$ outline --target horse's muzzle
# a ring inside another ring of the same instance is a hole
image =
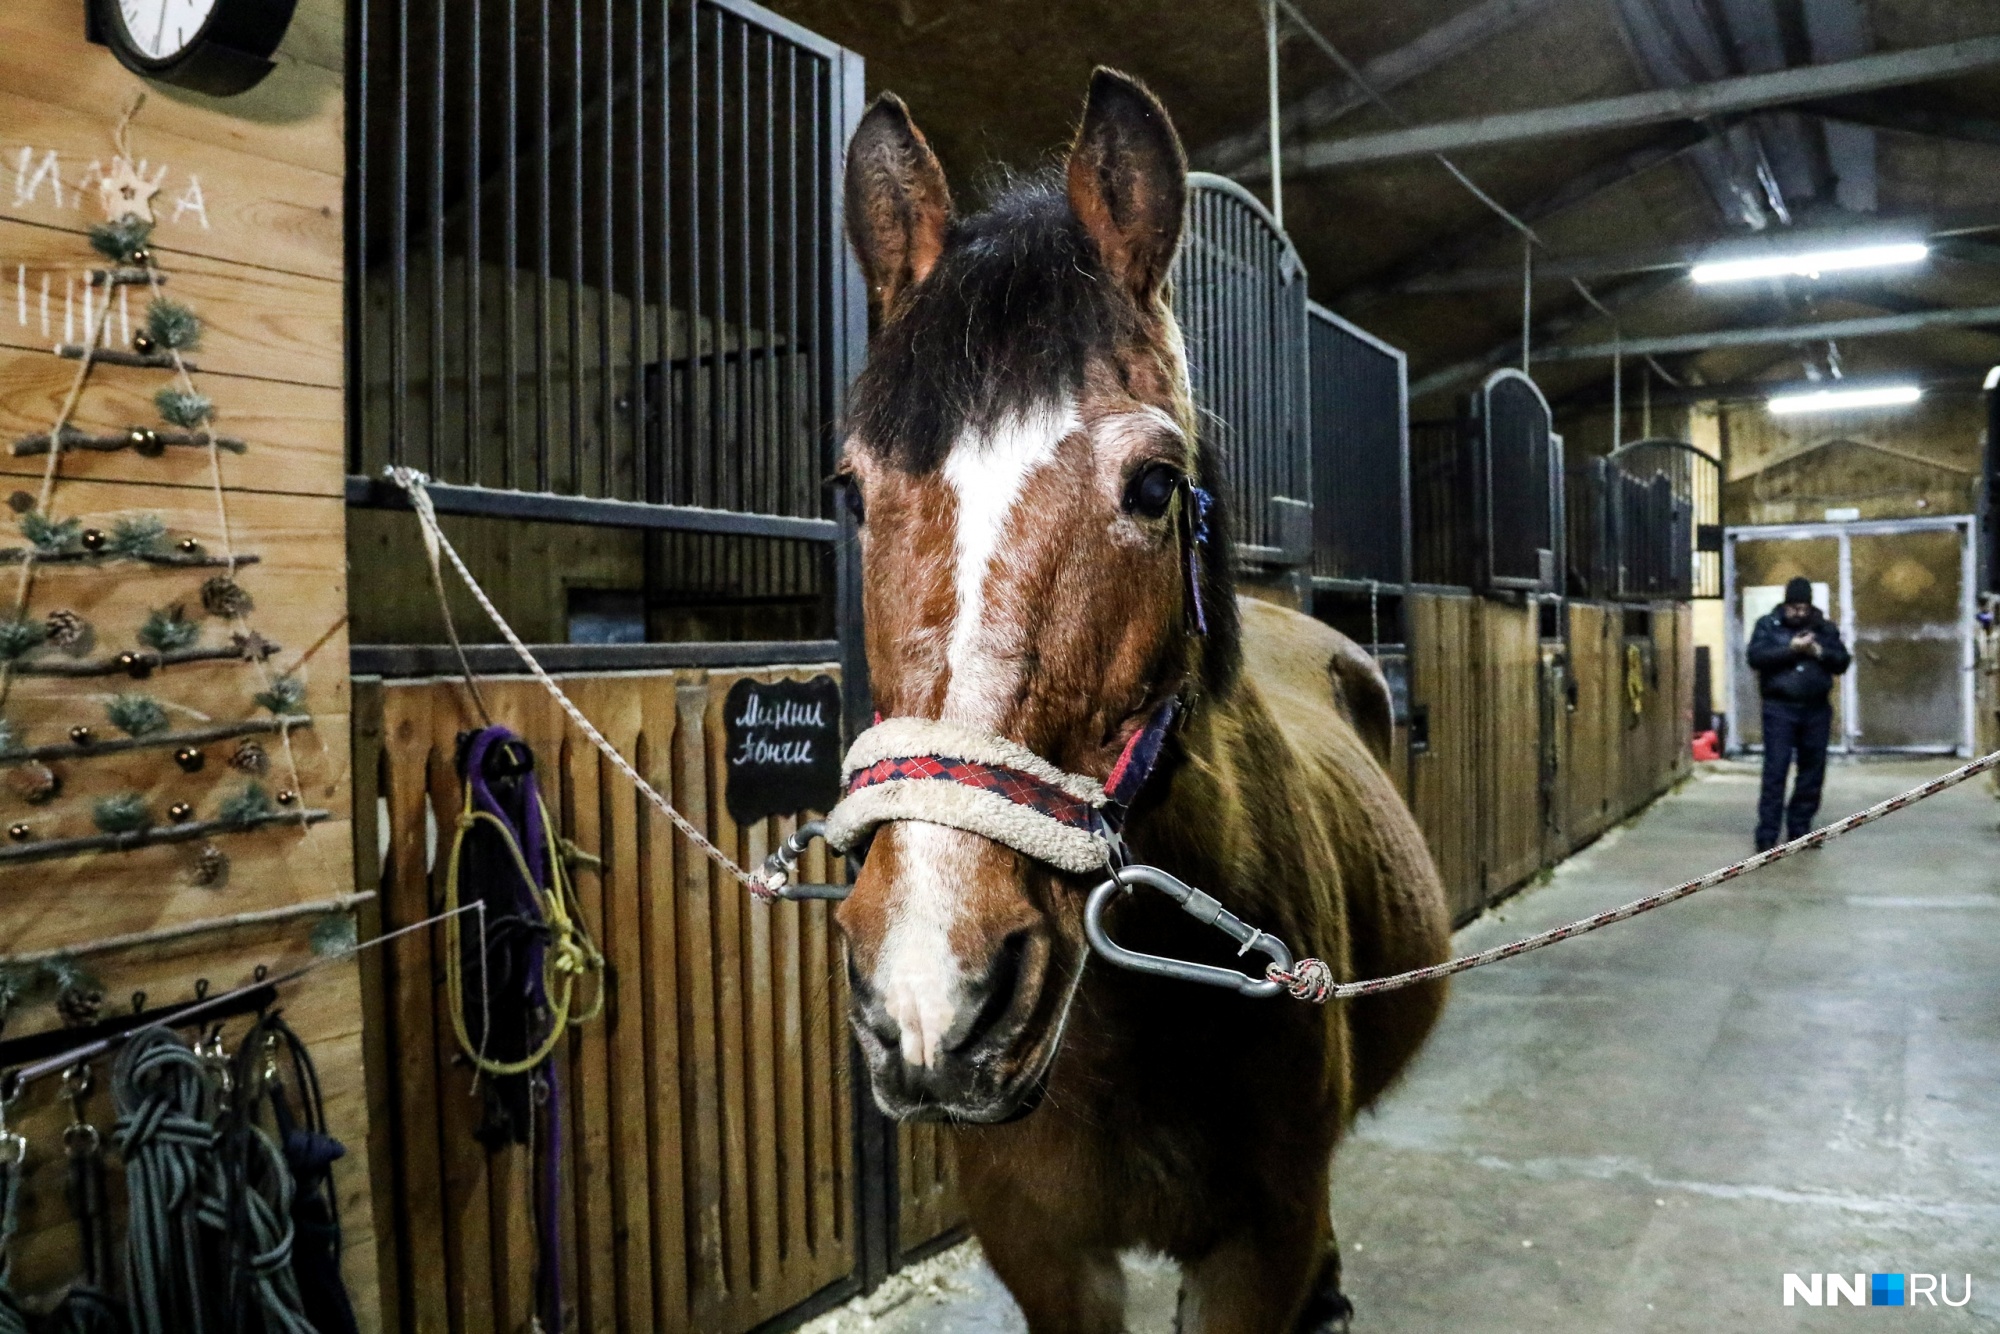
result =
[[[868,1068],[874,1099],[885,1114],[900,1120],[931,1120],[993,1124],[1016,1120],[1040,1103],[1044,1077],[1059,1042],[1062,1014],[1070,987],[1052,963],[1050,934],[1040,930],[1013,932],[995,952],[984,977],[965,986],[956,1021],[927,1064],[915,1064],[904,1057],[901,1031],[868,981],[850,966],[851,1022]]]

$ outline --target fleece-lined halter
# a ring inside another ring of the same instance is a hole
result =
[[[917,819],[977,834],[1062,870],[1080,875],[1102,870],[1130,805],[1154,770],[1178,710],[1178,701],[1170,700],[1157,707],[1127,743],[1104,782],[1061,770],[1019,743],[954,722],[907,717],[885,719],[861,734],[850,748],[843,767],[848,793],[825,820],[825,838],[842,853],[858,847],[883,823]]]

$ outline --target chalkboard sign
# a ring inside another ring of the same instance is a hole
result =
[[[725,804],[731,816],[739,825],[807,810],[827,811],[839,797],[841,768],[841,697],[838,683],[824,675],[805,681],[737,681],[724,703],[724,734],[726,750]]]

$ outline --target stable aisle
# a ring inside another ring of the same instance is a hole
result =
[[[1833,844],[1620,927],[1460,977],[1442,1025],[1406,1081],[1359,1125],[1336,1165],[1335,1209],[1359,1331],[1740,1331],[1844,1329],[1897,1318],[1937,1329],[2000,1329],[2000,806],[1978,779]],[[1481,948],[1628,900],[1747,853],[1757,786],[1750,766],[1716,765],[1458,936],[1459,950]],[[961,1253],[821,1325],[825,1329],[964,1334],[1021,1330],[1021,1318],[975,1254]],[[1971,1274],[1972,1304],[1896,1312],[1783,1306],[1784,1274],[1944,1273],[1955,1301]],[[1833,764],[1822,821],[1916,785],[1948,761]],[[1138,1334],[1170,1329],[1175,1275],[1169,1264],[1134,1261],[1130,1327]]]

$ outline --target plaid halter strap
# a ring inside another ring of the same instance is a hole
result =
[[[1102,869],[1131,804],[1155,769],[1180,705],[1171,699],[1156,708],[1128,740],[1104,783],[1060,770],[1018,743],[946,722],[908,718],[884,719],[858,737],[846,761],[847,796],[828,818],[828,840],[843,851],[857,845],[879,825],[907,818],[976,832],[1066,871],[1085,873]]]

